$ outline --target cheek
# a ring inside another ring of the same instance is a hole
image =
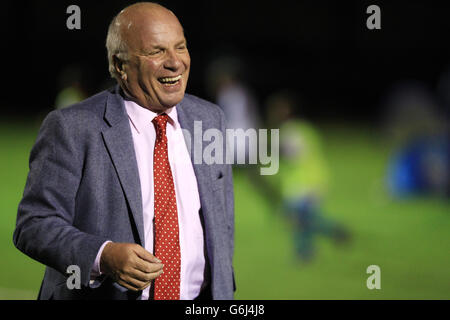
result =
[[[148,61],[148,62],[145,63],[141,65],[140,72],[142,77],[149,80],[158,80],[156,79],[157,77],[158,71],[160,68],[160,64],[153,62]]]
[[[190,68],[191,60],[189,53],[186,53],[183,57],[182,59],[183,63],[184,64],[186,69],[189,69]]]

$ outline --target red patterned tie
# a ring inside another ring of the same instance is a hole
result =
[[[168,158],[166,127],[168,119],[168,114],[161,114],[152,120],[156,130],[156,139],[154,151],[154,164],[153,168],[154,178],[154,210],[155,256],[159,258],[164,265],[164,273],[159,276],[155,281],[154,286],[154,300],[180,300],[180,269],[181,263],[179,239],[178,217],[174,184]]]

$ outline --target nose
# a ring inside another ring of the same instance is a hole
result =
[[[173,71],[177,71],[181,68],[182,64],[182,62],[180,58],[177,54],[177,53],[171,50],[167,52],[167,59],[165,60],[164,67],[169,70]]]

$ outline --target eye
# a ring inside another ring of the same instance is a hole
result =
[[[148,53],[149,56],[154,56],[159,54],[163,52],[162,51],[161,49],[156,49]]]

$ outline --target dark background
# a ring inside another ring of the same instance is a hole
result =
[[[448,184],[448,136],[448,120],[433,109],[436,105],[444,111],[450,104],[449,5],[442,1],[251,1],[160,1],[177,15],[183,24],[189,44],[192,61],[188,92],[210,99],[205,76],[210,59],[219,54],[228,53],[239,54],[244,61],[242,73],[255,94],[262,110],[268,97],[282,89],[289,89],[302,98],[296,107],[302,117],[289,119],[301,127],[293,135],[305,155],[291,170],[280,164],[280,171],[263,182],[248,170],[264,165],[233,169],[236,221],[234,266],[237,288],[236,299],[388,299],[450,299],[450,254]],[[18,251],[12,241],[18,207],[29,171],[30,152],[45,114],[54,108],[56,95],[61,92],[60,74],[69,66],[77,65],[84,72],[82,84],[90,96],[105,87],[109,77],[105,45],[106,31],[112,18],[131,1],[15,1],[2,1],[0,12],[2,55],[1,65],[0,152],[0,299],[36,299],[45,267]],[[316,194],[326,189],[315,213],[296,215],[275,208],[283,203],[272,198],[278,193],[277,186],[292,182],[291,176],[297,178],[298,185],[292,186]],[[338,244],[330,233],[299,229],[301,217],[338,224],[350,234],[350,242]],[[366,29],[367,7],[376,3],[381,9],[381,30]],[[81,8],[81,30],[68,30],[66,8],[75,3]],[[368,290],[367,284],[369,265],[381,266],[381,290]],[[314,260],[301,261],[298,249],[304,236],[314,234],[314,240],[310,239]],[[278,104],[273,119],[284,109]],[[415,147],[410,157],[410,143]],[[436,181],[444,182],[438,189]]]
[[[450,11],[443,1],[244,1],[227,1],[159,1],[178,16],[185,29],[192,60],[192,65],[188,92],[210,99],[205,89],[205,72],[209,59],[217,53],[232,52],[240,54],[245,62],[244,76],[262,104],[267,95],[281,88],[290,88],[301,94],[306,103],[302,113],[311,118],[320,119],[372,121],[380,116],[380,102],[385,91],[401,79],[419,79],[433,89],[439,76],[450,62],[449,49]],[[84,67],[84,84],[91,94],[101,90],[108,79],[105,39],[108,25],[113,16],[132,1],[3,1],[1,10],[2,66],[3,89],[1,115],[16,115],[33,114],[52,109],[58,89],[58,78],[62,69],[69,64],[78,63]],[[381,7],[381,30],[367,30],[366,25],[366,7],[375,3]],[[66,7],[76,3],[81,9],[81,30],[67,30],[66,25]]]

